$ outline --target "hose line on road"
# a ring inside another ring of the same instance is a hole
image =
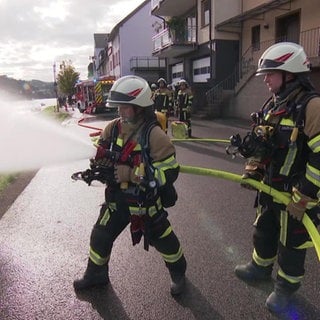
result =
[[[172,138],[171,141],[174,142],[217,142],[226,143],[230,143],[230,139],[222,139],[204,138],[188,138],[182,139]]]
[[[223,179],[228,180],[239,183],[243,183],[244,179],[239,175],[225,171],[205,168],[199,167],[180,165],[180,172],[190,174],[209,176]],[[255,180],[251,179],[245,179],[245,182],[251,186],[271,196],[275,199],[281,202],[287,206],[290,201],[290,197],[275,189],[269,186]],[[320,262],[320,235],[316,227],[308,215],[304,214],[302,221],[314,245],[319,260]]]
[[[82,127],[90,129],[96,130],[98,131],[89,134],[90,137],[92,137],[100,135],[102,131],[102,129],[100,128],[95,127],[87,125],[83,123],[87,118],[83,117],[79,120],[78,121],[78,125]]]
[[[183,139],[171,138],[171,141],[174,142],[211,142],[230,143],[230,139],[224,139],[204,138],[187,138]],[[78,122],[78,125],[85,128],[96,130],[96,132],[90,134],[91,137],[94,136],[100,135],[103,130],[103,129],[96,127],[90,126],[83,123],[87,119],[86,117],[82,117]]]

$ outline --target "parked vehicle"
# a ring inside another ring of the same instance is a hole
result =
[[[80,81],[75,85],[76,91],[75,95],[76,99],[76,105],[82,114],[83,112],[91,114],[107,112],[111,110],[111,109],[107,107],[106,102],[108,98],[109,92],[115,80],[115,76],[102,76],[97,79]]]

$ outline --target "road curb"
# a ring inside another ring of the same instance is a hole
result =
[[[37,172],[38,171],[30,171],[26,172],[23,172],[18,174],[14,181],[7,186],[0,194],[0,218],[2,217],[18,197],[33,178]]]

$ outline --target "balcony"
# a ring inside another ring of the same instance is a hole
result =
[[[183,32],[177,33],[173,30],[165,29],[156,35],[152,38],[153,46],[153,50],[152,54],[160,58],[173,58],[190,53],[196,49],[196,27],[186,27]]]
[[[197,1],[195,0],[152,0],[151,3],[151,11],[152,15],[165,16],[169,17],[170,16],[179,16],[183,15],[191,9],[195,7],[196,7]]]

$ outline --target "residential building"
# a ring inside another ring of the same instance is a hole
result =
[[[165,28],[153,38],[153,54],[158,57],[166,58],[168,62],[168,69],[171,79],[187,78],[194,90],[196,98],[195,111],[205,108],[208,116],[233,116],[247,118],[249,114],[260,106],[268,94],[262,80],[254,77],[258,59],[266,48],[279,41],[290,41],[302,44],[308,55],[313,67],[311,78],[316,86],[320,91],[320,19],[319,0],[181,0],[152,0],[151,6],[153,15],[162,16]],[[171,31],[180,27],[180,31]]]
[[[156,82],[158,78],[166,76],[166,63],[165,59],[152,56],[152,37],[160,25],[161,28],[161,19],[150,14],[151,0],[146,0],[133,11],[116,25],[108,35],[105,47],[106,56],[101,67],[105,75],[113,76],[117,79],[123,76],[132,74],[140,76],[146,79],[149,83]]]
[[[94,54],[91,58],[90,56],[92,66],[92,70],[91,75],[93,78],[97,78],[106,74],[106,55],[107,57],[106,46],[107,48],[109,34],[105,33],[95,33],[94,36]]]
[[[152,0],[151,6],[153,15],[161,16],[164,20],[164,30],[162,31],[153,38],[153,52],[154,56],[167,58],[169,76],[174,83],[182,78],[188,81],[194,92],[194,112],[206,106],[206,92],[215,85],[229,76],[233,71],[239,59],[239,35],[228,32],[218,31],[213,27],[219,22],[235,15],[240,11],[240,1],[228,0],[178,0],[174,1],[166,0]]]

